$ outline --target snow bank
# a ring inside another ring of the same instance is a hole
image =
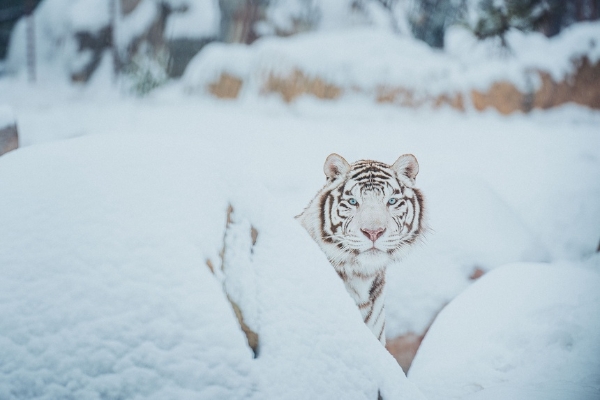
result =
[[[519,263],[502,267],[486,275],[450,303],[439,315],[422,343],[409,373],[410,380],[417,384],[430,399],[498,399],[502,398],[521,399],[596,399],[600,394],[600,358],[600,344],[596,338],[600,327],[600,277],[599,273],[564,264],[533,264]]]
[[[198,191],[189,175],[187,181],[169,179],[179,169],[175,166],[162,166],[156,160],[166,159],[168,151],[162,151],[159,140],[122,143],[117,152],[109,141],[91,138],[23,150],[2,158],[0,208],[2,239],[0,246],[0,262],[3,278],[0,284],[0,371],[0,397],[53,399],[69,397],[84,398],[245,398],[251,395],[256,378],[251,363],[252,357],[219,285],[204,266],[199,243],[208,248],[217,244],[221,221],[205,209],[192,207],[189,192]],[[201,233],[214,230],[216,238]],[[171,146],[170,159],[178,153]],[[110,162],[106,162],[105,154],[111,154]]]
[[[0,158],[0,224],[3,228],[0,255],[0,397],[41,398],[190,398],[275,399],[320,398],[375,399],[379,390],[384,399],[423,399],[395,362],[363,324],[360,315],[328,261],[299,225],[269,195],[267,189],[244,173],[247,162],[196,135],[129,135],[97,135],[23,149]],[[260,339],[258,357],[254,360],[218,278],[211,274],[205,259],[218,260],[225,226],[225,208],[232,203],[240,239],[251,224],[259,233],[254,248],[248,239],[229,242],[229,254],[237,254],[238,268],[248,268],[236,277],[234,268],[222,271],[231,282],[242,283],[248,275],[254,278],[246,285],[228,285],[231,291],[247,314]]]
[[[287,38],[267,37],[259,40],[250,46],[233,46],[217,43],[213,43],[195,57],[189,65],[184,76],[184,83],[189,87],[203,87],[212,82],[223,72],[232,72],[249,84],[260,89],[270,74],[286,76],[298,70],[311,77],[318,77],[329,83],[345,88],[356,87],[373,91],[378,85],[393,85],[409,87],[426,87],[433,93],[446,90],[448,84],[443,80],[451,66],[445,65],[446,59],[442,53],[431,49],[425,44],[410,38],[395,35],[389,32],[364,28],[339,31],[315,32],[295,35]]]

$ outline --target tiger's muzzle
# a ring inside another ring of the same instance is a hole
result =
[[[374,243],[383,235],[386,229],[384,228],[375,229],[375,230],[371,229],[367,229],[361,228],[361,232]]]

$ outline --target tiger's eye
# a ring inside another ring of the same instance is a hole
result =
[[[348,201],[348,203],[352,205],[356,205],[357,203],[356,199],[352,198],[351,197]]]
[[[395,198],[390,198],[388,202],[389,205],[394,205],[397,201],[397,199]]]

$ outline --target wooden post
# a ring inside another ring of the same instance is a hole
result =
[[[36,81],[36,53],[35,32],[34,15],[33,11],[35,6],[33,0],[25,0],[26,28],[26,44],[28,77],[30,82],[33,83]]]
[[[109,0],[109,10],[111,21],[111,50],[113,61],[113,83],[117,83],[120,66],[119,52],[117,38],[118,28],[118,24],[120,13],[120,9],[119,4],[120,0]]]

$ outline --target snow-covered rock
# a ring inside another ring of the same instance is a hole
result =
[[[429,399],[597,399],[600,394],[600,344],[597,333],[600,329],[600,276],[597,272],[569,265],[516,263],[502,267],[487,274],[449,304],[440,314],[425,337],[409,372],[409,379],[420,387]]]
[[[197,136],[97,135],[27,148],[0,160],[0,275],[0,398],[75,398],[280,399],[314,398],[377,399],[423,399],[419,391],[403,374],[399,366],[364,325],[358,311],[323,254],[294,219],[281,212],[264,187],[244,172],[245,165],[233,155],[217,152]],[[254,359],[221,284],[205,264],[207,259],[217,260],[222,244],[228,203],[234,205],[238,240],[229,236],[225,287],[248,314],[248,321],[259,336],[258,356]],[[255,246],[242,235],[251,224],[258,231]],[[246,276],[252,279],[244,286]]]

